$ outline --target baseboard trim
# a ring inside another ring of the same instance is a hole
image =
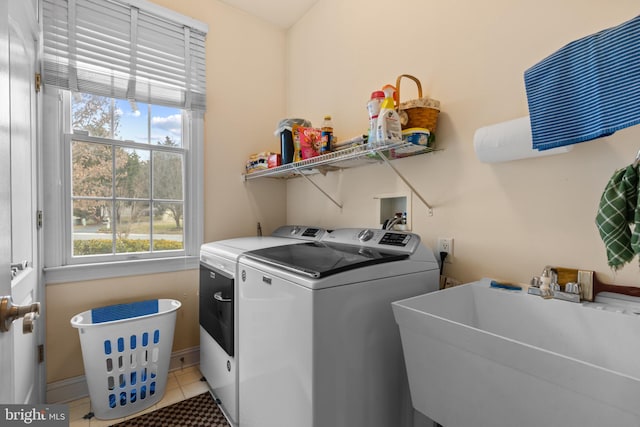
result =
[[[62,380],[50,383],[47,384],[46,397],[46,402],[52,404],[61,403],[65,403],[88,396],[88,388],[85,376],[83,375]]]
[[[46,402],[51,404],[62,403],[66,403],[89,396],[85,375],[83,375],[49,383],[47,384],[46,397]],[[169,367],[169,371],[173,371],[187,367],[199,364],[200,358],[200,350],[198,346],[178,351],[172,353]]]
[[[172,353],[169,367],[169,371],[172,371],[199,364],[200,360],[200,351],[199,347],[194,347],[186,349],[177,351]]]

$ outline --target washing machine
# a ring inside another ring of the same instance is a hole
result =
[[[200,254],[199,307],[200,339],[200,370],[226,416],[232,425],[236,427],[238,420],[238,372],[237,367],[238,345],[238,310],[236,276],[238,257],[247,250],[293,244],[301,242],[320,240],[327,231],[317,227],[288,225],[278,228],[271,236],[259,237],[242,237],[202,244]]]
[[[439,265],[431,249],[422,244],[418,235],[410,233],[367,229],[339,229],[327,234],[319,241],[247,251],[239,258],[239,424],[246,427],[414,427],[414,413],[411,403],[399,332],[392,313],[391,302],[437,290],[439,285]]]

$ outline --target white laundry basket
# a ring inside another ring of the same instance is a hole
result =
[[[125,304],[121,304],[97,308],[85,311],[73,317],[71,323],[79,332],[86,377],[94,415],[101,419],[111,419],[123,417],[150,407],[162,398],[166,385],[176,319],[176,311],[181,305],[180,301],[169,299],[156,299]]]

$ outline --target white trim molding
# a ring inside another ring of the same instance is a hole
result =
[[[83,375],[49,383],[47,384],[46,397],[46,402],[51,404],[66,403],[89,396],[86,375]],[[190,366],[199,365],[200,357],[200,348],[199,346],[177,351],[172,353],[169,369],[170,372],[185,368]]]

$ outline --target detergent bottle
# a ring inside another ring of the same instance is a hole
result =
[[[376,145],[385,145],[393,141],[402,141],[402,130],[399,116],[395,109],[395,106],[393,98],[391,94],[387,94],[383,102],[378,116],[376,130]]]

